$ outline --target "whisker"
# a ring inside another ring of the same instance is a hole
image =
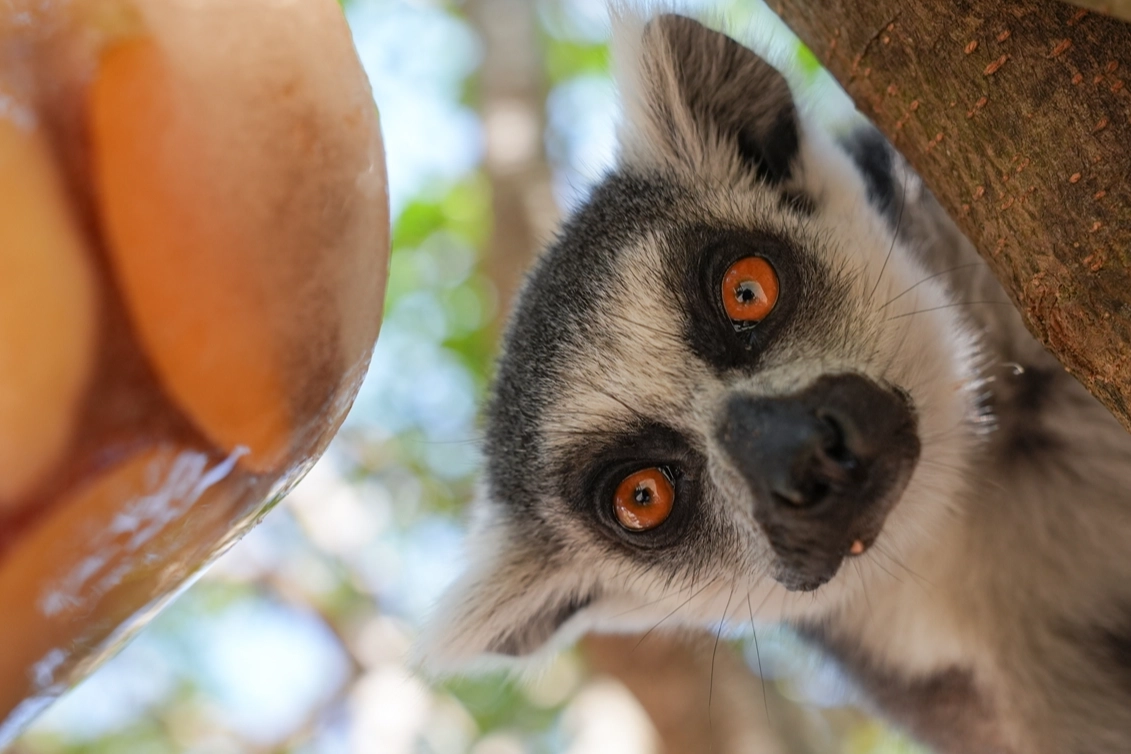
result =
[[[901,584],[905,583],[900,579],[893,573],[885,567],[875,558],[869,556],[869,562],[882,570],[894,580]]]
[[[972,262],[954,266],[932,274],[920,280],[903,291],[890,299],[879,307],[876,311],[882,311],[882,310],[919,286],[935,278],[968,268],[980,268],[985,266],[985,262]]]
[[[709,678],[708,715],[710,739],[710,748],[713,749],[714,738],[713,733],[712,705],[713,697],[713,683],[716,659],[718,647],[729,609],[734,593],[735,584],[732,581],[732,586],[719,626],[713,648]]]
[[[750,594],[747,590],[746,598],[755,648],[758,670],[759,679],[760,679],[767,722],[771,721],[768,706],[768,699],[760,655],[760,651],[753,614],[750,601]]]
[[[592,389],[608,398],[621,406],[631,414],[641,421],[645,422],[649,422],[649,416],[642,411],[628,404],[626,401],[610,392],[601,386],[589,381],[588,384]]]
[[[873,543],[871,550],[888,558],[890,562],[904,570],[914,578],[926,592],[926,587],[934,588],[934,584],[929,580],[922,576],[902,562],[891,553],[878,541]]]
[[[901,181],[901,201],[896,223],[892,233],[892,239],[888,252],[874,286],[869,296],[868,300],[869,306],[873,302],[874,297],[892,255],[898,236],[902,221],[903,214],[906,203],[906,181]]]
[[[613,618],[618,618],[628,615],[633,612],[655,605],[668,599],[672,594],[665,593],[656,599],[643,603],[611,616]],[[686,590],[692,588],[693,585],[685,585],[673,593],[677,595]],[[637,580],[643,577],[643,573],[637,575]]]
[[[938,306],[912,311],[890,316],[884,321],[889,321],[918,314],[959,306],[982,305],[994,305],[1013,306],[1012,302],[1008,301],[984,300],[954,302]]]
[[[633,647],[633,652],[637,648],[663,623],[669,619],[701,593],[713,584],[717,582],[719,577],[716,577],[708,582],[690,596],[683,602],[662,618],[646,632],[641,637]]]
[[[852,562],[855,569],[860,580],[861,586],[865,596],[865,601],[868,606],[870,612],[874,613],[874,606],[872,605],[863,574],[857,560],[853,558]]]
[[[885,380],[889,373],[894,365],[896,358],[904,352],[904,347],[911,332],[913,321],[908,319],[896,348],[892,349],[892,354],[887,363],[884,367],[881,373]],[[885,324],[888,322],[885,319]]]

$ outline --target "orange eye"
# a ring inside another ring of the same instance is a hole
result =
[[[722,298],[725,311],[732,321],[741,322],[758,322],[766,318],[773,309],[778,299],[779,287],[777,275],[768,261],[761,257],[751,256],[738,260],[725,273],[722,284]]]
[[[663,523],[670,515],[675,499],[675,492],[671,482],[661,469],[654,467],[638,471],[626,477],[617,488],[614,499],[614,506],[617,519],[625,528],[636,531],[644,531],[652,529]]]

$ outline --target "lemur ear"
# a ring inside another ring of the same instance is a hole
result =
[[[645,22],[631,13],[623,11],[614,16],[614,57],[625,110],[619,134],[622,162],[640,167],[686,169],[697,175],[736,180],[752,176],[774,185],[788,181],[800,142],[797,112],[787,80],[765,60],[738,42],[687,17],[667,13]]]
[[[432,672],[440,673],[487,665],[503,659],[525,657],[535,654],[551,642],[565,625],[594,600],[595,591],[574,582],[563,558],[546,551],[539,552],[519,537],[509,535],[504,526],[472,533],[472,566],[443,595],[417,648],[417,660]]]

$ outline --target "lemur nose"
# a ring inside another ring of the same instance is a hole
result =
[[[863,467],[854,449],[849,447],[845,427],[848,420],[824,409],[809,412],[803,407],[778,404],[767,406],[753,418],[764,425],[758,431],[767,441],[760,454],[765,464],[762,472],[774,500],[796,506],[809,506],[823,501],[829,494],[850,484],[861,474]]]
[[[799,393],[776,397],[756,397],[737,393],[727,398],[717,424],[716,438],[732,464],[750,486],[755,502],[754,514],[778,556],[792,567],[796,588],[813,588],[832,577],[844,556],[875,539],[886,516],[910,474],[920,450],[914,413],[903,395],[859,374],[824,375]]]
[[[891,437],[891,431],[911,419],[905,403],[895,394],[858,374],[824,376],[803,392],[785,397],[764,398],[736,395],[727,400],[717,437],[746,479],[757,484],[773,502],[800,507],[814,506],[833,496],[840,496],[866,483],[871,463]]]

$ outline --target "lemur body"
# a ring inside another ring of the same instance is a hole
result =
[[[625,102],[619,161],[534,266],[513,313],[486,417],[486,477],[476,525],[474,565],[446,598],[428,643],[435,667],[456,667],[483,655],[526,656],[590,630],[632,631],[664,626],[786,622],[837,661],[884,714],[941,753],[1094,754],[1131,750],[1131,436],[1028,334],[1001,288],[936,202],[875,131],[858,131],[839,146],[800,116],[784,77],[755,53],[689,19],[665,14],[648,22],[627,13],[616,22],[619,81]],[[753,258],[773,276],[728,283]],[[771,308],[753,321],[742,321],[751,297]]]

